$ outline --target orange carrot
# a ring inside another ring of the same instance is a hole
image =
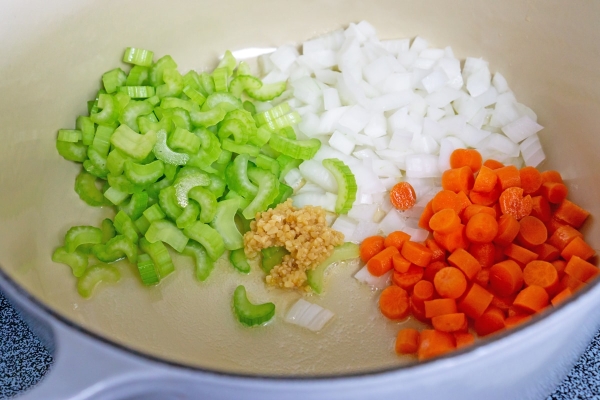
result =
[[[573,292],[574,292],[580,289],[584,286],[585,286],[585,282],[582,281],[574,277],[567,274],[565,274],[561,279],[559,287],[562,289],[568,288]]]
[[[523,284],[523,272],[517,263],[511,260],[507,260],[493,265],[490,270],[490,285],[494,292],[500,296],[505,297],[510,296],[520,290]]]
[[[426,204],[426,205],[424,210],[421,215],[419,219],[418,226],[423,229],[430,231],[432,230],[429,227],[429,221],[432,216],[433,216],[434,212],[432,206],[432,200]]]
[[[466,224],[465,233],[467,239],[474,243],[491,243],[497,235],[499,227],[495,217],[487,213],[479,213],[471,217]]]
[[[488,192],[480,192],[472,190],[469,195],[469,197],[472,203],[487,206],[492,206],[499,198],[502,192],[501,184],[497,182],[493,189]]]
[[[366,263],[371,258],[380,252],[384,249],[384,238],[380,236],[372,236],[363,240],[360,245],[359,249],[361,260]]]
[[[462,215],[465,209],[472,204],[468,196],[464,191],[459,191],[461,192],[458,192],[456,197],[457,205],[457,213],[460,215],[458,216]]]
[[[575,255],[570,258],[570,259],[567,263],[565,270],[565,274],[577,279],[583,282],[588,282],[597,276],[599,272],[598,268],[592,264],[586,261]]]
[[[425,245],[432,251],[432,255],[431,262],[442,261],[444,261],[446,256],[445,252],[437,243],[434,239],[428,239],[425,241]]]
[[[461,221],[458,215],[454,209],[442,209],[434,214],[429,221],[429,227],[434,231],[444,234],[450,233],[460,225]]]
[[[505,319],[505,327],[510,329],[515,327],[530,320],[531,319],[531,315],[522,314],[518,314],[518,315],[509,316],[509,317]]]
[[[519,222],[515,218],[514,216],[507,214],[501,216],[498,220],[498,233],[494,240],[495,243],[501,246],[506,246],[510,244],[515,239],[519,232],[520,228]]]
[[[456,149],[451,153],[450,160],[450,167],[454,169],[459,168],[466,166],[470,168],[472,173],[476,173],[481,168],[482,164],[482,159],[481,155],[477,150],[473,149]]]
[[[407,272],[403,273],[394,272],[392,275],[392,282],[396,285],[404,289],[409,290],[413,288],[413,286],[423,278],[424,270],[423,268],[416,266],[411,264]]]
[[[554,204],[558,204],[562,202],[566,197],[568,193],[568,188],[562,183],[550,182],[546,182],[541,185],[540,191],[541,195],[547,199],[550,203]]]
[[[489,269],[491,268],[482,268],[477,274],[474,279],[473,281],[483,287],[487,287],[489,283],[489,278],[490,274]]]
[[[393,206],[398,209],[403,211],[407,210],[411,208],[415,205],[416,201],[416,194],[414,189],[410,183],[406,182],[398,182],[390,191],[390,200]]]
[[[524,265],[538,258],[538,254],[535,253],[523,247],[517,245],[512,243],[504,248],[504,254],[510,258]]]
[[[406,273],[409,269],[412,264],[407,260],[400,254],[399,253],[393,255],[392,260],[393,267],[396,272],[402,273]]]
[[[516,298],[516,294],[506,297],[502,297],[495,295],[490,305],[498,308],[506,312],[511,308],[515,298]]]
[[[503,311],[495,307],[491,306],[479,317],[475,320],[474,325],[475,330],[479,336],[486,336],[505,328],[505,317]]]
[[[466,276],[469,280],[473,280],[481,268],[481,266],[477,260],[469,253],[463,249],[456,249],[448,258],[448,262],[453,266],[461,270]]]
[[[463,167],[455,168],[444,171],[442,175],[442,188],[445,190],[449,190],[457,193],[461,191],[468,193],[472,189],[474,182],[473,172],[470,167],[466,166]]]
[[[519,170],[513,165],[509,165],[495,170],[499,182],[503,191],[509,188],[516,187],[521,187],[521,182]]]
[[[546,222],[546,226],[550,235],[554,233],[555,231],[564,226],[568,226],[569,225],[564,223],[560,221],[559,221],[551,216],[551,218]]]
[[[455,313],[451,314],[447,314],[436,316],[431,319],[433,327],[437,330],[443,332],[454,332],[461,331],[467,322],[466,317],[464,313]]]
[[[406,241],[410,240],[410,235],[402,231],[394,231],[387,236],[384,241],[384,247],[388,247],[393,246],[400,250]]]
[[[544,309],[549,303],[549,298],[548,294],[545,289],[539,286],[531,285],[522,290],[517,296],[513,304],[515,307],[527,313],[533,313],[538,312]]]
[[[380,309],[383,315],[390,319],[404,319],[409,313],[409,302],[408,293],[403,289],[397,286],[392,285],[383,290],[380,296],[379,303]]]
[[[523,189],[516,187],[509,187],[503,191],[498,200],[501,208],[502,214],[506,214],[511,215],[518,220],[530,214],[532,209],[532,201],[530,195],[523,197]]]
[[[481,316],[488,307],[493,299],[494,295],[477,284],[475,282],[458,305],[459,310],[461,311],[471,318],[475,319]]]
[[[449,299],[437,299],[426,301],[424,303],[425,309],[425,313],[427,318],[432,318],[441,315],[457,313],[457,308],[455,299]]]
[[[588,260],[596,253],[594,249],[590,246],[580,237],[576,237],[560,252],[561,256],[568,262],[573,256],[577,256],[584,260]]]
[[[564,225],[559,228],[548,238],[547,242],[555,247],[561,252],[571,241],[577,237],[583,237],[583,234],[572,227],[568,225]]]
[[[564,271],[566,267],[566,261],[562,260],[556,260],[551,262],[557,271],[560,280],[563,276],[564,275]]]
[[[532,208],[531,215],[537,218],[546,223],[549,222],[552,217],[550,205],[548,201],[544,197],[540,196],[533,196],[532,199]]]
[[[413,294],[410,297],[411,309],[412,315],[418,320],[425,323],[429,323],[430,321],[431,320],[426,317],[424,303],[419,303],[417,299],[416,301]]]
[[[523,270],[523,281],[528,286],[534,285],[539,286],[550,292],[556,290],[559,284],[558,273],[552,264],[545,261],[535,260],[527,264]]]
[[[557,171],[553,170],[549,170],[541,173],[542,184],[546,182],[564,183],[561,174]]]
[[[420,361],[439,356],[452,351],[456,349],[455,341],[453,335],[449,333],[426,329],[420,332],[420,337],[418,353],[418,358]]]
[[[441,269],[435,276],[433,283],[438,294],[442,297],[456,299],[462,296],[467,287],[467,281],[463,273],[458,268],[450,267]]]
[[[526,166],[519,170],[521,186],[524,190],[524,194],[532,194],[536,192],[540,187],[542,183],[542,177],[540,172],[537,168],[530,166]]]
[[[466,332],[455,332],[454,335],[457,349],[458,349],[472,345],[474,343],[475,339],[473,334]]]
[[[403,257],[412,263],[418,266],[422,267],[426,267],[430,263],[432,256],[432,251],[423,244],[411,241],[406,241],[402,247],[401,253]]]
[[[451,209],[455,210],[457,214],[460,212],[461,205],[460,204],[456,193],[452,191],[448,190],[440,190],[434,197],[431,201],[432,210],[434,214],[444,209]]]
[[[493,190],[497,182],[498,178],[495,171],[483,165],[474,181],[473,190],[479,192],[489,192]]]
[[[472,204],[465,209],[463,213],[463,222],[467,222],[475,215],[481,213],[489,214],[491,216],[495,219],[497,215],[494,208],[477,204]]]
[[[370,258],[367,264],[368,271],[375,276],[382,276],[393,268],[392,259],[394,255],[399,253],[398,249],[392,246],[386,248],[374,256]]]
[[[542,244],[532,249],[532,250],[539,255],[538,259],[545,261],[552,262],[556,260],[560,257],[560,253],[557,248],[547,243]]]
[[[518,243],[530,248],[540,245],[548,239],[547,228],[541,220],[532,216],[525,216],[519,221],[520,227],[519,233],[517,236]]]
[[[398,332],[395,344],[395,350],[397,354],[412,354],[416,353],[419,347],[419,340],[420,334],[416,329],[410,328],[404,328]]]
[[[582,226],[586,219],[589,217],[590,213],[577,205],[566,199],[561,202],[559,206],[556,210],[553,217],[560,221],[570,225],[578,230]]]
[[[448,251],[452,252],[460,248],[465,249],[469,244],[464,233],[465,226],[461,224],[457,229],[447,234],[443,234],[436,232],[433,233],[433,236],[437,243],[444,249]]]
[[[433,283],[434,278],[438,271],[442,269],[442,268],[449,267],[443,262],[439,261],[437,262],[433,262],[428,265],[424,270],[424,274],[423,279]]]
[[[554,306],[556,306],[564,301],[569,297],[570,297],[573,293],[569,287],[567,287],[559,293],[552,298],[551,303]]]
[[[495,246],[490,243],[471,243],[467,251],[478,261],[482,268],[490,268],[494,264],[495,250]]]
[[[428,301],[433,299],[434,295],[434,285],[430,282],[425,280],[421,280],[414,285],[413,289],[412,298],[414,302],[420,303],[424,303],[424,301]]]
[[[508,258],[504,253],[504,251],[505,247],[501,246],[498,244],[494,243],[495,250],[495,254],[494,263],[498,263],[508,259]]]

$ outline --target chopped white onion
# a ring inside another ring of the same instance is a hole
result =
[[[513,142],[518,143],[540,131],[543,127],[530,118],[530,117],[526,115],[501,128],[502,130]]]
[[[334,317],[334,313],[316,304],[307,301],[303,299],[299,299],[290,309],[285,316],[285,321],[294,324],[304,327],[314,332],[318,332],[324,327],[326,323]]]
[[[335,221],[332,226],[333,229],[340,232],[344,234],[344,238],[347,239],[352,237],[354,232],[357,228],[358,222],[352,218],[344,215],[340,215]]]
[[[379,277],[372,275],[368,270],[366,266],[363,266],[353,277],[359,281],[366,284],[375,289],[384,289],[389,286],[391,278],[392,270]]]

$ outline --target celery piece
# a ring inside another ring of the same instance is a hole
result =
[[[244,197],[249,198],[253,198],[258,192],[258,188],[248,179],[248,169],[249,155],[245,154],[240,154],[234,159],[233,163],[230,163],[227,168],[225,174],[227,184],[229,188],[235,191]]]
[[[181,95],[183,88],[183,78],[179,72],[174,68],[168,68],[164,69],[162,77],[164,83],[156,88],[156,94],[159,98],[172,97],[177,97]]]
[[[103,74],[102,79],[103,85],[105,89],[108,94],[114,93],[119,87],[124,85],[126,81],[127,77],[124,71],[119,68],[117,68]]]
[[[121,123],[126,125],[134,131],[139,132],[137,120],[140,116],[148,115],[153,112],[154,107],[146,101],[139,101],[131,100],[124,109],[119,119]]]
[[[125,175],[118,175],[108,174],[107,177],[108,184],[112,187],[120,191],[130,194],[142,192],[145,188],[142,186],[133,184]]]
[[[233,190],[229,190],[225,197],[226,200],[232,199],[236,199],[238,202],[238,211],[242,211],[250,204],[251,200],[247,199],[239,194]]]
[[[57,263],[61,263],[69,266],[72,270],[73,275],[76,277],[82,276],[86,269],[88,265],[88,255],[83,253],[79,251],[69,252],[63,247],[59,247],[53,252],[52,257],[52,261]]]
[[[178,127],[190,131],[193,129],[193,126],[189,111],[182,108],[177,107],[175,108],[167,109],[163,109],[163,113],[166,119],[166,117],[171,119],[174,127]]]
[[[211,227],[210,226],[199,221],[198,221],[184,229],[184,234],[188,237],[200,243],[206,250],[210,258],[215,261],[224,253],[225,249],[223,239],[216,230]]]
[[[248,89],[253,90],[257,90],[261,88],[263,84],[261,80],[253,76],[247,75],[239,75],[232,80],[230,86],[230,92],[235,96],[239,98],[242,94],[244,90]]]
[[[209,191],[210,191],[214,194],[217,199],[221,197],[224,193],[226,188],[226,184],[225,180],[221,177],[215,174],[209,174],[210,179],[210,183],[208,187],[207,187]]]
[[[87,152],[88,146],[86,146],[81,143],[76,143],[61,141],[56,140],[56,147],[59,154],[64,158],[68,160],[83,163],[87,158]]]
[[[167,109],[180,108],[185,110],[188,112],[195,111],[199,111],[198,105],[193,102],[174,97],[163,97],[159,106],[163,109]]]
[[[191,122],[196,127],[207,127],[215,125],[222,121],[227,113],[227,111],[221,107],[218,107],[207,110],[209,111],[194,111],[190,112]]]
[[[273,267],[282,263],[284,257],[290,254],[285,247],[276,246],[267,248],[261,250],[261,269],[267,274],[269,274]]]
[[[151,223],[148,220],[143,214],[139,218],[134,221],[134,226],[135,224],[136,229],[141,235],[145,235]]]
[[[236,144],[242,145],[248,142],[249,138],[248,131],[245,126],[242,122],[236,119],[225,119],[220,125],[218,132],[219,139],[223,140],[233,135]]]
[[[155,204],[143,211],[143,215],[147,218],[147,220],[151,223],[158,220],[165,219],[166,215],[162,209],[159,204]]]
[[[279,176],[280,168],[279,163],[274,159],[263,154],[259,154],[256,158],[256,166],[272,173],[276,176]]]
[[[104,193],[104,197],[106,197],[112,204],[117,205],[121,204],[121,203],[127,199],[130,195],[129,193],[123,192],[118,190],[113,187],[109,187]]]
[[[256,114],[254,117],[258,126],[261,126],[267,124],[272,121],[290,112],[291,108],[287,102],[284,102],[270,109],[260,113]]]
[[[148,286],[153,285],[159,283],[160,279],[156,270],[155,265],[150,256],[150,255],[143,253],[138,256],[138,261],[137,265],[139,274],[143,284]]]
[[[103,194],[96,186],[96,177],[86,172],[82,171],[77,177],[75,181],[75,190],[81,199],[89,205],[97,207],[103,206],[109,204],[105,198]]]
[[[213,79],[208,73],[204,72],[203,73],[199,75],[199,79],[201,87],[206,93],[206,96],[208,96],[215,92],[215,87]]]
[[[82,140],[82,133],[80,130],[66,129],[62,129],[58,131],[58,133],[57,140],[67,142],[76,143]]]
[[[234,250],[243,248],[244,245],[243,238],[236,226],[235,221],[235,216],[239,207],[239,200],[235,198],[220,201],[216,206],[216,210],[211,225],[218,233],[222,237],[224,245],[227,250]]]
[[[336,213],[341,214],[346,214],[351,209],[354,202],[356,200],[357,188],[356,180],[349,167],[340,160],[336,159],[326,159],[322,161],[323,166],[329,170],[333,175],[337,183],[338,191],[335,209]]]
[[[146,191],[134,193],[128,203],[123,205],[119,205],[119,209],[125,212],[132,220],[136,220],[142,215],[144,210],[148,207],[148,199],[149,197]]]
[[[171,164],[165,164],[164,172],[165,178],[169,180],[169,181],[173,181],[178,172],[179,168],[181,168],[177,165]]]
[[[229,93],[216,92],[209,95],[206,100],[202,107],[202,111],[207,111],[213,109],[217,107],[224,109],[226,111],[231,111],[235,109],[243,109],[242,102],[238,98],[233,95]]]
[[[135,263],[137,262],[137,246],[129,239],[123,235],[117,235],[105,244],[97,244],[91,249],[98,260],[109,263],[116,261],[126,256],[130,262]]]
[[[104,264],[98,264],[88,268],[81,277],[78,278],[77,283],[77,289],[79,294],[84,298],[90,298],[95,288],[100,282],[109,283],[116,283],[120,280],[121,274],[115,267]]]
[[[151,243],[161,241],[170,245],[174,249],[179,252],[182,252],[186,245],[189,239],[178,229],[176,225],[165,219],[152,222],[150,226],[145,234],[145,238]]]
[[[260,126],[256,131],[255,134],[249,137],[249,143],[254,145],[258,147],[262,147],[269,142],[269,141],[271,137],[272,133],[269,129],[264,126]]]
[[[282,94],[286,90],[287,84],[284,80],[283,82],[274,83],[270,84],[263,84],[259,89],[246,88],[246,92],[248,96],[256,100],[261,101],[269,101],[274,99]]]
[[[289,186],[285,184],[280,182],[279,187],[279,191],[278,195],[273,202],[269,207],[269,208],[273,208],[287,200],[293,193],[293,189]]]
[[[217,137],[210,131],[204,128],[196,128],[193,132],[198,138],[200,142],[200,149],[193,155],[190,158],[187,165],[193,166],[205,169],[209,167],[213,162],[217,161],[222,152],[221,145]]]
[[[244,61],[242,61],[237,65],[236,76],[252,75],[251,70],[249,64]]]
[[[204,91],[204,89],[202,86],[200,81],[200,77],[196,71],[192,70],[190,70],[183,76],[184,88],[189,87],[199,91],[205,98],[209,94]]]
[[[168,164],[179,165],[184,165],[189,161],[190,156],[184,153],[175,152],[168,147],[167,142],[167,134],[165,130],[160,130],[157,134],[157,139],[156,143],[154,147],[154,152],[157,158],[162,161]]]
[[[187,197],[197,202],[200,207],[200,213],[198,218],[201,222],[208,223],[212,221],[215,216],[216,211],[218,206],[216,196],[207,188],[196,186],[191,188],[187,194]]]
[[[313,269],[307,271],[307,280],[308,284],[315,293],[321,294],[323,290],[324,272],[330,265],[337,262],[351,260],[359,257],[359,247],[356,243],[347,242],[339,246],[335,247],[333,253],[328,258]]]
[[[139,134],[137,133],[126,125],[120,125],[111,136],[110,143],[116,148],[128,156],[140,161],[147,157],[154,147],[157,142],[157,133],[153,131],[149,131],[145,134]]]
[[[210,183],[210,179],[207,174],[194,167],[186,167],[179,172],[174,184],[176,200],[180,207],[184,207],[187,206],[189,193],[192,188],[200,186],[208,186]]]
[[[114,226],[117,232],[122,235],[129,239],[133,243],[138,243],[139,237],[135,226],[130,216],[124,211],[120,210],[114,218]]]
[[[247,274],[250,272],[251,268],[247,261],[245,253],[243,248],[239,248],[241,249],[231,250],[229,259],[232,264],[239,272]]]
[[[95,149],[101,156],[106,157],[109,153],[111,142],[110,143],[112,136],[116,130],[112,127],[99,125],[95,133],[94,138],[90,147]]]
[[[102,239],[101,243],[104,244],[109,240],[113,238],[116,234],[116,231],[112,220],[108,218],[106,218],[101,222]]]
[[[301,116],[295,111],[277,118],[273,121],[269,121],[266,125],[270,130],[276,131],[282,129],[286,127],[295,125],[301,122]]]
[[[122,93],[124,93],[133,99],[146,99],[155,96],[155,91],[154,87],[150,86],[121,86],[118,90]]]
[[[170,255],[166,246],[160,240],[154,243],[150,243],[147,239],[141,237],[140,242],[140,246],[143,251],[149,255],[154,263],[160,279],[163,279],[175,269]]]
[[[198,152],[201,145],[201,141],[199,137],[193,133],[187,130],[177,127],[168,139],[168,144],[170,148],[182,150],[188,153],[194,154]]]
[[[116,122],[119,114],[119,110],[120,106],[115,98],[109,94],[100,94],[98,101],[98,107],[103,111],[90,115],[91,120],[96,124],[110,126]]]
[[[92,120],[88,117],[84,116],[79,116],[76,121],[76,129],[82,131],[82,143],[87,146],[91,145],[93,141],[95,133],[95,125]]]
[[[252,102],[248,101],[244,101],[243,104],[243,109],[249,112],[253,115],[256,114],[256,108],[254,104]]]
[[[159,193],[159,204],[161,208],[165,213],[171,220],[175,220],[182,214],[183,210],[179,205],[177,201],[176,192],[174,186],[168,186],[168,187],[161,189]]]
[[[125,161],[130,158],[125,155],[117,149],[113,149],[108,155],[106,161],[106,166],[110,173],[114,175],[120,175],[123,173]]]
[[[252,182],[258,185],[258,193],[242,213],[246,219],[250,219],[255,218],[256,214],[259,212],[265,211],[268,207],[276,198],[279,192],[279,181],[276,176],[271,173],[258,168],[248,168],[248,176]]]
[[[291,157],[297,159],[307,160],[313,158],[314,156],[321,146],[321,142],[317,139],[312,139],[297,141],[289,139],[279,135],[272,135],[269,141],[269,145],[275,150],[283,154]]]
[[[138,86],[142,86],[150,88],[154,91],[154,86],[146,86],[148,82],[149,72],[149,68],[144,66],[134,65],[129,72],[125,84],[127,86],[133,87]]]
[[[200,208],[198,204],[194,200],[190,200],[188,204],[184,209],[182,213],[176,220],[176,224],[179,229],[183,229],[195,222],[197,220],[200,213]]]
[[[215,92],[228,92],[228,77],[229,73],[227,68],[217,68],[213,71],[212,75],[215,87]]]
[[[158,60],[151,66],[149,73],[149,81],[150,85],[156,87],[164,83],[163,74],[166,69],[173,69],[177,68],[177,65],[173,59],[169,55],[165,55]]]
[[[272,158],[277,159],[281,154],[281,153],[275,150],[267,143],[261,147],[261,153],[266,155]]]
[[[138,66],[144,67],[148,67],[152,65],[154,53],[152,51],[138,48],[127,47],[124,53],[122,61],[126,63],[132,64]]]
[[[193,240],[189,240],[182,254],[189,256],[193,258],[195,262],[195,272],[196,278],[200,281],[205,281],[208,277],[212,271],[214,267],[213,261],[209,258],[207,253],[203,246]]]
[[[233,297],[234,311],[238,321],[247,326],[252,326],[264,324],[274,316],[275,312],[275,306],[272,302],[257,305],[253,304],[248,300],[246,290],[244,286],[240,285],[235,289]]]
[[[227,50],[224,54],[217,67],[218,68],[224,68],[227,70],[228,76],[232,75],[237,63],[237,62],[230,50]]]
[[[223,139],[221,143],[222,149],[238,154],[246,154],[250,156],[255,157],[260,153],[260,148],[249,144],[238,144],[233,141],[229,139]]]
[[[194,88],[190,86],[185,86],[183,90],[183,92],[186,96],[190,98],[190,100],[197,104],[198,106],[202,106],[206,100],[206,98],[201,92]]]
[[[144,186],[155,182],[164,175],[164,166],[163,161],[157,160],[148,164],[140,164],[136,163],[131,160],[126,160],[124,167],[124,175],[134,184]]]
[[[279,132],[280,135],[287,138],[288,139],[292,140],[296,140],[297,138],[296,132],[295,132],[294,128],[290,126],[285,126],[287,127],[282,128]]]
[[[87,172],[92,175],[98,178],[105,179],[107,174],[108,174],[108,171],[104,169],[98,167],[88,159],[83,162],[83,166],[86,171]]]

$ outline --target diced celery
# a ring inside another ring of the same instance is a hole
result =
[[[260,325],[270,320],[275,315],[275,306],[272,302],[257,305],[253,304],[248,300],[245,287],[240,285],[235,289],[233,297],[234,310],[238,320],[244,325],[251,326]]]
[[[240,272],[247,274],[250,272],[251,268],[246,258],[243,247],[239,249],[232,250],[229,257],[230,261],[234,267],[236,269]]]
[[[80,295],[85,298],[90,298],[95,288],[100,282],[109,283],[116,283],[120,280],[121,274],[115,267],[103,264],[98,264],[88,268],[81,277],[78,278],[77,283],[77,290]]]

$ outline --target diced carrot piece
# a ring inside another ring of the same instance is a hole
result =
[[[404,289],[409,290],[413,288],[413,286],[423,278],[424,270],[423,268],[411,264],[407,272],[403,273],[394,272],[392,275],[392,282],[396,285]]]
[[[401,252],[402,256],[412,263],[418,266],[422,267],[426,267],[430,262],[433,255],[431,250],[424,245],[423,244],[411,241],[408,241],[403,244]]]
[[[564,226],[568,226],[569,225],[564,223],[560,221],[559,221],[551,216],[550,220],[546,222],[546,226],[548,231],[550,235],[554,234],[558,229]]]
[[[474,279],[473,281],[483,287],[487,287],[489,283],[490,273],[490,268],[482,268],[477,274]]]
[[[380,309],[383,315],[390,319],[402,319],[409,315],[410,310],[409,307],[410,306],[408,294],[405,290],[397,286],[389,286],[382,291],[379,300]]]
[[[505,297],[511,296],[519,290],[520,290],[523,285],[523,272],[517,263],[511,260],[506,260],[492,266],[490,270],[490,285],[494,292],[500,296]]]
[[[463,217],[462,219],[465,223],[471,219],[475,215],[481,213],[489,214],[494,218],[496,218],[496,212],[494,208],[481,205],[477,204],[472,204],[465,209],[463,213]]]
[[[586,261],[575,255],[570,258],[570,259],[567,263],[565,270],[565,274],[566,274],[583,282],[588,282],[597,276],[599,272],[598,268],[592,264]]]
[[[560,221],[570,225],[578,230],[582,226],[586,219],[589,217],[590,213],[579,206],[570,201],[566,199],[561,202],[559,206],[556,210],[553,217]]]
[[[429,221],[431,217],[432,217],[434,213],[432,207],[432,200],[426,204],[426,205],[424,210],[421,215],[419,219],[418,226],[423,229],[430,231],[432,230],[429,227]]]
[[[588,260],[596,254],[595,250],[590,246],[580,237],[577,237],[570,241],[570,242],[560,253],[563,258],[568,261],[570,260],[572,256],[577,256],[584,260]]]
[[[498,176],[496,175],[495,171],[483,165],[476,178],[473,186],[473,190],[479,192],[489,192],[493,190],[498,180]]]
[[[426,329],[420,332],[420,343],[418,351],[418,358],[420,361],[442,355],[452,351],[456,348],[454,337],[453,335],[449,333]]]
[[[568,225],[565,225],[560,227],[548,238],[547,242],[557,248],[561,252],[574,238],[579,237],[583,238],[583,234],[572,227]]]
[[[463,299],[458,305],[459,310],[463,312],[471,318],[475,319],[481,316],[490,304],[494,296],[489,292],[477,284],[475,282],[471,287]]]
[[[457,168],[465,167],[465,166],[469,167],[472,173],[476,173],[481,168],[482,164],[482,159],[481,155],[477,150],[473,149],[456,149],[451,153],[450,160],[450,167],[454,169]]]
[[[472,189],[474,182],[473,172],[472,172],[470,167],[465,166],[463,167],[450,169],[443,172],[442,177],[442,189],[452,191],[456,193],[462,191],[466,193]]]
[[[466,276],[469,280],[473,280],[481,268],[481,266],[477,260],[470,254],[466,250],[462,249],[457,249],[448,257],[448,261],[452,266],[456,267],[462,271]]]
[[[425,280],[421,280],[414,285],[413,290],[412,297],[413,301],[423,304],[426,301],[433,300],[435,292],[434,289],[434,285],[430,282]]]
[[[424,269],[424,274],[423,279],[433,283],[434,278],[438,271],[442,269],[449,266],[444,263],[445,262],[438,261],[440,262],[433,262],[428,266]]]
[[[392,260],[393,256],[399,253],[398,249],[392,246],[386,248],[374,256],[370,258],[367,264],[367,268],[370,273],[375,276],[382,276],[393,268]]]
[[[518,221],[511,215],[506,214],[501,216],[498,220],[498,234],[493,241],[501,246],[506,246],[510,244],[515,239],[518,234],[520,229],[520,225]]]
[[[501,186],[499,182],[497,182],[495,188],[488,192],[480,192],[472,190],[469,194],[469,197],[472,203],[487,206],[492,206],[499,198],[502,192]]]
[[[554,204],[558,204],[562,202],[566,197],[568,193],[568,188],[562,183],[550,182],[546,182],[541,185],[540,191],[541,195],[547,199],[550,203]]]
[[[457,229],[452,232],[447,234],[443,234],[435,232],[434,231],[433,236],[437,243],[444,249],[450,252],[452,252],[458,249],[463,249],[467,248],[469,244],[464,232],[465,230],[465,226],[461,224]]]
[[[560,253],[557,248],[547,243],[544,243],[540,245],[533,248],[533,251],[538,254],[540,260],[551,262],[556,260],[560,257]]]
[[[412,354],[416,353],[419,347],[419,340],[420,336],[419,332],[415,329],[411,328],[404,328],[398,332],[395,344],[395,350],[397,354]]]
[[[545,261],[535,260],[527,264],[523,270],[523,278],[524,282],[527,286],[536,285],[541,287],[550,292],[557,289],[559,282],[558,273],[555,268],[551,263]]]
[[[474,326],[475,330],[479,336],[486,336],[505,328],[505,317],[503,311],[495,307],[490,306],[479,318],[475,319]]]
[[[380,236],[372,236],[363,240],[360,245],[359,249],[361,260],[366,263],[371,258],[380,252],[384,249],[384,238]]]
[[[446,298],[444,299],[437,299],[426,301],[424,302],[425,310],[425,314],[427,318],[432,318],[436,316],[448,314],[452,314],[457,312],[457,308],[455,299],[450,299]]]
[[[468,196],[465,192],[461,191],[457,193],[456,202],[457,200],[457,207],[459,216],[463,214],[465,209],[472,204]]]
[[[494,264],[495,254],[495,246],[491,243],[471,243],[468,249],[468,251],[480,264],[482,268],[490,268]]]
[[[442,332],[455,332],[463,330],[464,325],[467,323],[465,313],[455,313],[453,314],[446,314],[438,316],[432,318],[432,324],[435,329]]]
[[[553,170],[549,170],[547,171],[541,172],[542,184],[546,182],[564,183],[561,174],[557,171]]]
[[[519,170],[521,186],[524,190],[524,194],[532,194],[536,192],[540,187],[542,183],[542,177],[540,172],[537,168],[530,166],[526,166]]]
[[[568,288],[573,292],[574,292],[580,289],[584,286],[585,286],[585,282],[582,281],[574,277],[567,274],[566,275],[565,273],[560,282],[560,288],[563,289]]]
[[[518,220],[530,214],[532,209],[531,195],[523,196],[523,190],[519,187],[510,187],[503,190],[498,200],[502,213],[511,215]]]
[[[526,322],[530,320],[531,319],[531,315],[521,314],[517,315],[511,316],[505,319],[505,327],[508,329],[514,328],[514,327]]]
[[[521,188],[521,182],[519,170],[513,165],[509,165],[495,170],[499,182],[503,191],[508,188],[515,187]]]
[[[392,260],[393,267],[396,272],[400,273],[404,273],[408,272],[409,269],[412,264],[401,255],[401,254],[398,253],[393,255]]]
[[[556,260],[551,262],[557,271],[558,275],[559,275],[559,279],[563,279],[562,278],[564,274],[564,271],[566,267],[566,261],[562,260]]]
[[[539,219],[545,223],[548,223],[552,217],[551,207],[548,201],[544,197],[540,196],[533,196],[532,199],[532,208],[531,215]]]
[[[519,222],[520,226],[519,234],[517,236],[518,242],[524,246],[530,248],[543,244],[547,240],[548,236],[547,229],[543,222],[539,219],[530,215],[522,218]]]
[[[485,166],[493,170],[495,170],[504,167],[504,164],[496,160],[491,159],[487,159],[483,164]]]
[[[531,313],[538,312],[544,309],[549,303],[549,297],[547,291],[541,287],[535,285],[531,285],[520,291],[514,301],[513,305],[519,309],[527,313]]]
[[[458,215],[454,209],[442,209],[434,214],[431,218],[429,224],[431,230],[444,234],[450,233],[454,230],[461,224],[461,220]]]
[[[411,208],[415,205],[416,201],[416,194],[414,189],[410,183],[406,182],[398,182],[390,191],[390,200],[392,204],[395,208],[400,210],[405,211]]]
[[[553,306],[557,306],[559,304],[563,302],[573,294],[573,293],[569,287],[566,287],[566,288],[552,298],[551,303]]]
[[[431,201],[431,206],[434,214],[444,209],[451,209],[455,210],[457,214],[461,212],[461,205],[458,198],[456,193],[450,190],[440,190],[434,197]]]
[[[412,317],[413,316],[418,320],[425,323],[430,323],[430,319],[427,318],[425,312],[425,308],[424,303],[420,303],[415,299],[414,294],[410,296]]]
[[[432,255],[431,262],[441,261],[445,261],[446,254],[444,250],[440,247],[434,239],[428,239],[425,241],[425,245],[432,251]]]
[[[504,250],[504,254],[510,258],[524,265],[538,258],[538,254],[535,253],[523,247],[517,245],[512,243],[506,246]]]
[[[457,349],[458,349],[472,345],[474,343],[475,339],[474,335],[470,333],[466,332],[455,332],[454,335]]]
[[[479,213],[470,218],[467,223],[465,229],[465,234],[468,240],[474,243],[491,243],[497,235],[499,227],[495,217],[486,213]]]
[[[405,242],[409,240],[411,236],[408,234],[402,231],[396,231],[391,233],[385,238],[384,243],[384,247],[388,247],[393,246],[400,250]]]
[[[449,298],[456,299],[462,296],[467,288],[467,281],[462,271],[457,268],[451,267],[441,269],[435,276],[433,284],[434,284],[436,291],[442,298]]]

